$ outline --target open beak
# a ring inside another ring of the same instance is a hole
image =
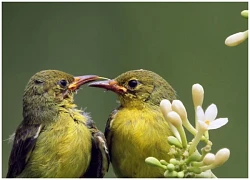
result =
[[[80,76],[74,77],[74,81],[68,86],[68,89],[73,91],[77,90],[80,86],[85,84],[89,82],[101,79],[108,79],[106,78],[100,77],[96,75],[83,75],[85,76]]]
[[[118,85],[118,82],[114,80],[108,80],[104,81],[99,81],[93,82],[89,84],[88,85],[88,86],[93,87],[104,88],[102,89],[110,90],[118,94],[123,94],[127,92],[127,89],[125,87]]]

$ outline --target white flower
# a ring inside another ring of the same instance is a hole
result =
[[[247,31],[241,32],[236,33],[226,38],[225,43],[227,46],[235,46],[241,43],[248,38],[248,29]]]
[[[179,100],[173,100],[172,105],[172,107],[173,111],[177,112],[181,118],[183,120],[181,121],[186,121],[187,119],[187,113],[185,107],[181,101]]]
[[[200,105],[199,107],[198,105],[197,109],[196,114],[197,115],[198,123],[203,126],[205,125],[208,130],[215,129],[219,128],[224,125],[228,122],[228,118],[220,118],[216,119],[217,114],[218,112],[217,108],[215,104],[212,104],[206,109],[205,114],[203,110]]]
[[[192,87],[192,96],[195,109],[196,109],[197,106],[202,106],[203,101],[204,97],[204,91],[203,87],[199,84],[194,84]]]
[[[167,119],[168,113],[172,111],[171,102],[169,100],[165,99],[163,99],[160,104],[160,107],[164,117],[167,121],[169,125],[170,129],[178,140],[181,142],[182,142],[180,136],[180,135],[175,126],[170,123]]]
[[[243,10],[241,13],[242,16],[246,18],[248,18],[248,10]]]
[[[225,163],[229,158],[230,154],[230,150],[226,148],[222,148],[224,149],[221,149],[217,152],[215,156],[215,160],[213,164],[216,166],[219,166]]]
[[[182,126],[182,122],[181,118],[178,113],[174,112],[176,111],[172,111],[168,113],[167,116],[167,120],[177,128],[181,126]]]
[[[207,153],[209,154],[206,154],[203,160],[203,162],[205,165],[209,165],[213,163],[214,163],[215,159],[215,155],[211,153]]]

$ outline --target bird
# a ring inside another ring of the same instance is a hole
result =
[[[108,170],[109,166],[109,156],[106,141],[103,133],[98,130],[94,122],[86,112],[78,109],[74,102],[74,95],[80,87],[82,85],[95,80],[102,79],[100,76],[94,75],[75,76],[58,70],[43,70],[33,75],[28,82],[25,88],[23,96],[23,119],[12,136],[13,144],[9,159],[7,178],[50,178],[99,177],[103,177]]]
[[[118,177],[146,178],[163,177],[164,172],[161,168],[153,167],[145,163],[145,158],[152,156],[158,159],[168,160],[172,157],[168,154],[170,146],[167,139],[168,136],[173,135],[159,107],[161,100],[165,99],[172,100],[176,99],[176,93],[169,83],[159,75],[151,71],[141,69],[137,70],[133,70],[123,73],[114,79],[102,81],[97,81],[89,83],[87,86],[101,88],[115,92],[118,96],[119,101],[119,105],[110,115],[106,124],[105,133],[104,133],[107,140],[111,163],[115,174]]]

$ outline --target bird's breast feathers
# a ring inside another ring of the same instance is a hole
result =
[[[36,147],[33,152],[29,164],[27,164],[33,167],[25,169],[35,169],[37,168],[41,170],[35,172],[41,172],[46,173],[39,176],[42,177],[51,176],[58,177],[80,177],[86,170],[88,166],[90,161],[91,143],[91,135],[89,131],[84,123],[86,121],[80,113],[74,116],[79,118],[75,121],[69,113],[62,112],[58,114],[58,119],[53,123],[45,127],[45,129],[40,134],[36,144]],[[37,163],[35,162],[41,162],[44,164]]]
[[[162,114],[158,108],[154,110],[145,108],[141,110],[135,109],[124,109],[119,110],[110,123],[111,142],[111,146],[112,160],[113,166],[117,174],[124,177],[130,177],[132,173],[136,177],[155,177],[152,167],[148,166],[145,162],[145,158],[152,156],[162,159],[169,159],[168,152],[169,146],[167,141],[167,137],[171,134],[167,123]],[[156,167],[155,169],[157,174],[162,175],[160,171]],[[123,172],[117,172],[122,168]]]

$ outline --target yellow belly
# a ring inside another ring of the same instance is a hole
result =
[[[43,132],[41,132],[39,136],[34,150],[32,153],[27,165],[21,175],[21,177],[58,177],[80,177],[86,171],[90,161],[91,149],[91,135],[89,131],[84,124],[75,122],[70,115],[66,113],[62,113],[58,118],[59,120],[46,127]],[[80,118],[84,118],[83,116]]]
[[[151,166],[145,163],[145,159],[150,156],[155,157],[159,159],[169,160],[168,150],[170,146],[167,141],[167,137],[171,134],[168,125],[166,121],[159,110],[154,111],[145,109],[143,110],[121,109],[116,115],[111,125],[112,141],[111,145],[112,161],[113,168],[115,172],[118,177],[163,177],[163,171],[159,168]]]

